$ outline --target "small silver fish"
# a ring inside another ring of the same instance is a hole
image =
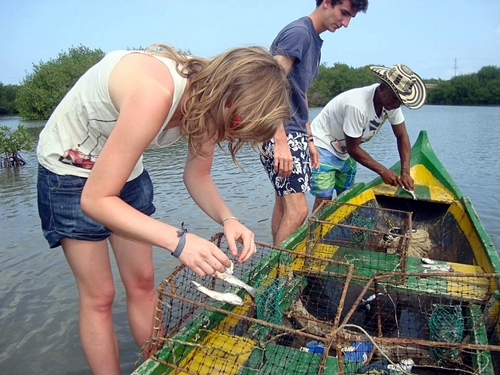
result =
[[[422,263],[432,265],[439,264],[436,261],[429,258],[424,258],[426,257],[422,258],[421,259]]]
[[[234,264],[231,260],[230,263],[230,267],[226,268],[225,273],[232,274],[230,275],[234,274]]]
[[[417,200],[417,198],[414,192],[414,190],[410,190],[410,189],[403,188],[406,192],[410,194],[414,200]]]
[[[402,360],[399,364],[393,364],[395,365],[390,364],[386,367],[390,370],[391,370],[391,375],[394,371],[396,375],[397,374],[403,374],[410,373],[415,363],[414,362],[411,358],[410,358]]]
[[[422,268],[423,266],[425,268],[424,272],[432,271],[443,272],[452,272],[454,271],[452,267],[450,265],[446,264],[441,264],[435,263],[437,264],[422,264]]]
[[[235,305],[243,305],[244,303],[242,299],[238,296],[232,293],[225,293],[212,290],[207,288],[203,286],[197,282],[192,280],[193,283],[199,291],[205,294],[211,298],[219,301],[229,303]]]
[[[217,278],[225,281],[232,285],[237,286],[243,288],[250,294],[252,298],[255,298],[256,290],[252,287],[233,275],[229,268],[225,271],[227,272],[221,273],[217,271],[216,271],[214,276]]]

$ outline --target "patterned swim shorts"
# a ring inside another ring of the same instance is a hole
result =
[[[334,189],[338,195],[348,188],[352,186],[355,180],[355,176],[357,171],[357,162],[351,157],[349,157],[345,160],[340,159],[334,154],[328,150],[323,148],[317,147],[320,157],[320,168],[312,170],[311,190],[311,194],[318,198],[334,197],[333,196]]]
[[[280,177],[274,169],[274,148],[275,144],[273,139],[262,144],[263,153],[260,157],[262,163],[273,185],[278,196],[283,196],[294,193],[302,193],[310,190],[311,168],[308,144],[306,135],[303,133],[291,133],[287,135],[287,141],[292,153],[292,174],[288,177]]]

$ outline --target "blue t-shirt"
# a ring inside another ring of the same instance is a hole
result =
[[[308,120],[308,113],[306,95],[308,89],[312,81],[318,74],[321,55],[321,49],[323,42],[315,30],[312,21],[309,17],[305,16],[289,24],[282,29],[273,42],[270,50],[273,55],[291,56],[295,57],[295,62],[288,76],[291,87],[291,99],[292,119],[284,123],[286,133],[299,132],[306,133],[306,123]]]

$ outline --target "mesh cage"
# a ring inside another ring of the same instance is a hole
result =
[[[346,374],[350,374],[349,369],[355,364],[362,364],[359,372],[391,367],[411,360],[413,367],[412,373],[425,374],[496,374],[496,365],[500,352],[500,347],[493,337],[498,323],[498,315],[491,313],[496,310],[497,298],[491,295],[490,290],[498,285],[500,274],[463,274],[446,272],[448,273],[408,273],[404,275],[405,283],[395,282],[392,274],[382,274],[374,276],[362,289],[349,311],[343,312],[343,320],[336,333],[337,347],[341,347],[340,368]]]
[[[357,205],[332,201],[322,203],[308,220],[307,237],[307,248],[309,254],[354,264],[354,278],[369,279],[374,273],[393,272],[405,272],[412,230],[411,212],[401,211],[362,205]],[[412,256],[423,257],[422,253],[415,254],[417,250],[412,248]]]
[[[411,374],[495,374],[493,363],[500,356],[500,347],[492,339],[498,327],[498,297],[490,292],[497,289],[500,274],[462,274],[457,272],[409,273],[394,272],[374,275],[367,280],[354,277],[355,265],[308,254],[306,245],[293,251],[282,249],[257,242],[257,254],[245,263],[236,265],[234,275],[256,289],[253,297],[243,288],[209,276],[201,278],[184,266],[180,266],[159,285],[151,358],[164,365],[161,374],[243,374],[247,375],[276,374],[290,375],[337,374],[396,374],[409,360],[413,365]],[[193,281],[215,291],[235,294],[242,299],[243,305],[234,305],[212,299],[197,289]],[[222,250],[227,250],[227,243],[221,233],[211,239]]]
[[[155,319],[151,358],[167,366],[167,373],[188,374],[321,374],[328,368],[337,369],[337,358],[328,356],[332,339],[329,335],[339,323],[341,315],[335,315],[342,305],[348,290],[348,280],[352,272],[352,266],[344,263],[277,248],[257,242],[257,254],[245,263],[235,265],[234,275],[256,289],[255,299],[241,287],[233,286],[212,276],[200,277],[184,266],[179,267],[161,283],[158,289],[158,304]],[[320,304],[315,295],[312,302],[310,280],[320,283],[330,279],[336,279],[341,285],[336,301],[336,307],[331,309],[328,317],[311,314],[307,309],[314,311]],[[243,299],[243,305],[235,305],[215,300],[200,292],[192,281],[196,281],[211,290],[236,294]],[[223,234],[217,234],[211,240],[224,250],[228,247]]]

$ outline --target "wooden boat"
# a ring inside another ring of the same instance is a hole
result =
[[[426,132],[422,131],[412,148],[411,174],[415,182],[415,199],[404,190],[386,185],[379,177],[368,183],[358,183],[335,200],[319,207],[309,220],[277,248],[258,242],[258,255],[243,265],[238,265],[236,274],[258,290],[254,299],[243,289],[211,277],[201,279],[182,265],[158,287],[159,299],[152,342],[152,355],[133,373],[138,375],[155,374],[353,374],[369,371],[369,367],[404,369],[403,365],[412,362],[411,373],[440,374],[494,374],[500,370],[499,300],[500,259],[469,199],[464,197],[431,148]],[[244,301],[242,307],[214,301],[196,290],[191,281],[196,280],[211,289],[238,294]],[[224,237],[220,233],[212,239],[221,248],[225,247]],[[399,163],[391,168],[399,172]]]

